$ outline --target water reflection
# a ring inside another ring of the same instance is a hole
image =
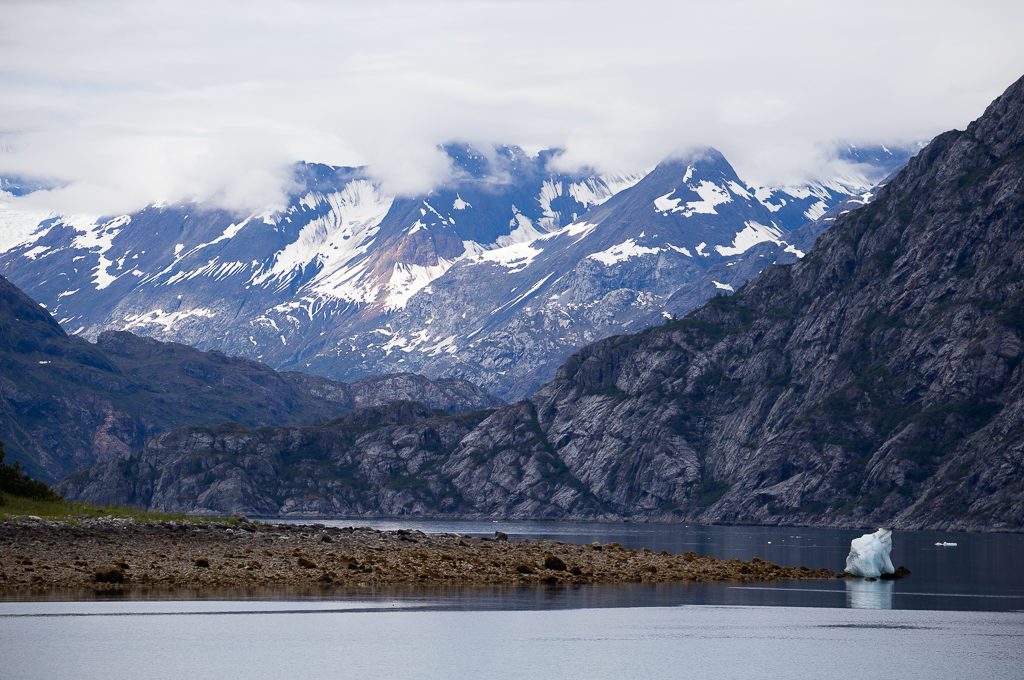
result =
[[[871,581],[863,579],[845,579],[847,607],[859,609],[893,609],[894,580],[879,580]]]

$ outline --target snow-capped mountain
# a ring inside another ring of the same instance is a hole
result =
[[[608,335],[636,329],[688,311],[715,294],[732,292],[769,263],[800,257],[809,223],[844,201],[866,194],[880,178],[905,163],[909,150],[849,149],[852,172],[796,187],[750,187],[741,180],[722,155],[712,149],[662,163],[650,172],[611,176],[588,172],[558,173],[548,170],[556,150],[530,155],[515,146],[480,150],[463,145],[448,145],[453,178],[427,195],[408,197],[387,196],[364,169],[296,164],[293,191],[286,209],[240,216],[198,205],[155,205],[133,214],[101,218],[39,215],[0,209],[0,221],[13,244],[0,257],[0,272],[43,303],[68,331],[92,337],[107,329],[119,329],[259,359],[279,368],[299,368],[345,379],[383,372],[412,371],[429,375],[465,377],[505,397],[523,397],[577,347]]]

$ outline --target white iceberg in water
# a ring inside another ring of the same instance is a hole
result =
[[[881,528],[871,534],[866,534],[851,541],[851,547],[846,562],[845,571],[851,575],[869,578],[877,578],[882,574],[894,574],[895,570],[891,561],[890,555],[892,548],[891,530]]]

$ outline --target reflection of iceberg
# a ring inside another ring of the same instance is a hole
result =
[[[866,534],[851,541],[851,548],[847,558],[845,571],[851,575],[869,578],[876,578],[883,574],[893,574],[895,570],[890,559],[892,544],[891,530],[881,528],[872,534]]]
[[[847,606],[851,608],[866,609],[891,609],[893,604],[893,595],[894,581],[867,581],[860,579],[848,579],[845,581]]]

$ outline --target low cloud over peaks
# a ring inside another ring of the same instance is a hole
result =
[[[863,2],[853,11],[848,3],[726,1],[711,3],[463,0],[359,3],[289,2],[34,2],[7,3],[0,31],[0,131],[0,174],[50,178],[62,186],[28,199],[34,208],[71,212],[110,213],[132,210],[155,200],[200,200],[236,210],[259,210],[281,203],[290,163],[299,159],[343,165],[367,164],[389,192],[424,192],[452,171],[438,144],[454,139],[567,149],[560,162],[612,171],[647,167],[682,149],[714,145],[752,182],[790,182],[817,173],[831,160],[826,151],[835,139],[888,142],[924,139],[950,127],[961,127],[1024,70],[1017,32],[1024,20],[1021,3]]]

